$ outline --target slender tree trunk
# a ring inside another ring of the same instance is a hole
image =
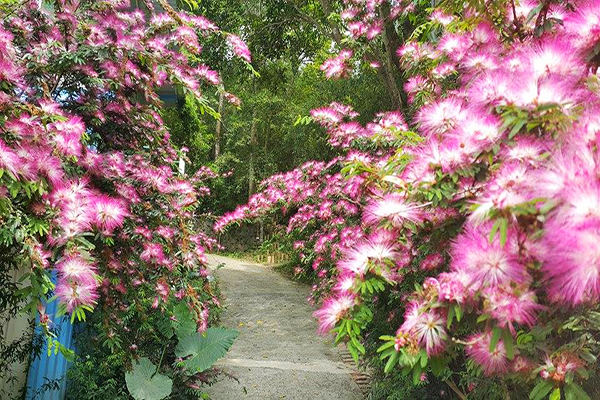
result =
[[[381,17],[384,22],[382,33],[382,37],[385,49],[385,54],[381,69],[384,76],[384,81],[391,97],[393,106],[397,109],[404,105],[406,96],[404,95],[403,88],[399,86],[393,71],[399,67],[399,61],[396,52],[401,43],[401,41],[390,18],[390,7],[388,3],[383,3],[381,10]]]
[[[257,110],[258,109],[254,108],[252,116],[251,132],[250,147],[249,174],[249,178],[248,187],[249,197],[251,197],[256,191],[255,173],[254,166],[254,154],[257,142]]]
[[[224,92],[221,90],[219,99],[218,112],[220,116],[216,123],[215,143],[214,156],[215,160],[217,160],[220,154],[221,127],[221,122],[223,118],[223,112]]]

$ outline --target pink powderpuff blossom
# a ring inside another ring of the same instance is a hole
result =
[[[445,341],[448,337],[445,329],[446,323],[446,318],[441,313],[436,310],[429,310],[418,315],[411,330],[420,345],[426,348],[428,356],[433,356],[439,354],[445,347]]]
[[[321,334],[326,334],[332,329],[333,329],[337,322],[345,316],[347,312],[353,308],[356,304],[356,300],[354,295],[346,293],[327,298],[320,309],[314,312],[313,314],[319,321],[319,325],[318,332]]]
[[[338,262],[338,270],[342,273],[348,273],[363,277],[368,270],[370,265],[374,264],[385,267],[384,265],[386,261],[393,261],[398,254],[396,245],[393,234],[388,231],[381,230],[373,233],[367,238],[358,243],[355,247],[348,251],[343,259]]]
[[[60,279],[57,284],[54,291],[60,302],[66,306],[67,312],[71,312],[78,307],[84,305],[92,307],[95,305],[98,298],[99,297],[97,292],[98,284],[95,282],[75,282],[68,279]]]
[[[98,227],[106,232],[111,233],[114,229],[123,225],[124,220],[129,214],[127,207],[121,200],[104,195],[96,195],[91,198],[90,216]]]
[[[444,261],[444,258],[442,254],[438,253],[434,253],[429,255],[421,262],[420,267],[425,270],[432,270],[437,268],[441,266]]]
[[[484,305],[483,312],[491,316],[497,321],[500,327],[508,327],[513,334],[516,335],[516,331],[514,327],[514,323],[531,327],[535,323],[537,311],[542,309],[543,307],[537,303],[535,294],[532,290],[514,288],[509,286],[504,287],[491,287],[486,289],[483,293]]]
[[[589,302],[597,302],[600,298],[600,227],[589,227],[580,229],[554,221],[549,221],[546,225],[542,244],[545,250],[540,255],[543,262],[542,269],[547,282],[546,288],[552,300],[560,304],[566,304],[573,306]]]
[[[18,170],[21,163],[23,162],[18,155],[1,140],[0,141],[0,167],[10,172],[16,177],[18,176]]]
[[[325,72],[325,75],[327,79],[334,78],[334,79],[343,77],[348,72],[349,68],[346,62],[353,56],[353,51],[346,49],[344,49],[335,57],[327,60],[321,65],[320,69]]]
[[[147,262],[154,262],[160,264],[166,263],[166,257],[164,253],[162,245],[156,243],[148,242],[143,245],[144,250],[140,255],[140,260]]]
[[[578,47],[583,50],[591,49],[600,39],[600,2],[597,0],[588,0],[577,5],[574,12],[568,14],[564,19],[564,28],[567,33],[573,36]]]
[[[508,371],[509,363],[507,357],[506,351],[502,338],[498,341],[493,351],[490,351],[491,336],[491,332],[484,333],[478,333],[471,336],[467,339],[468,344],[465,349],[468,356],[481,366],[485,375],[490,376],[496,374],[504,373]]]
[[[57,148],[60,150],[62,154],[69,156],[80,156],[82,151],[81,137],[85,131],[85,126],[81,117],[78,116],[72,117],[69,120],[56,122],[52,124],[52,129],[56,131],[54,139]]]
[[[67,279],[71,281],[83,284],[92,284],[96,282],[95,275],[95,267],[78,255],[70,255],[63,258],[56,266],[62,279]]]
[[[401,194],[395,193],[387,194],[380,198],[370,200],[365,209],[363,219],[365,223],[372,225],[387,221],[391,222],[394,227],[398,227],[402,226],[404,222],[408,221],[413,222],[419,222],[421,219],[421,213],[418,207],[413,204],[407,203],[405,198]]]
[[[251,63],[252,61],[250,51],[246,43],[238,36],[232,34],[228,34],[227,39],[228,43],[232,46],[234,53],[239,57],[245,60],[246,62]]]
[[[519,260],[516,233],[512,228],[508,226],[506,244],[500,245],[500,233],[495,234],[494,240],[490,243],[489,234],[492,223],[487,223],[479,226],[467,225],[464,231],[454,241],[451,252],[452,258],[451,267],[453,271],[466,273],[470,278],[469,286],[476,288],[482,288],[504,284],[527,282],[530,278],[525,269]]]
[[[451,97],[422,107],[417,116],[417,120],[420,125],[421,131],[428,137],[435,135],[440,135],[449,132],[458,126],[460,122],[466,120],[468,113],[461,99]]]

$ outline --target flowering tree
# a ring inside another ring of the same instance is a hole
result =
[[[206,168],[187,178],[175,172],[184,152],[172,147],[159,113],[161,105],[157,90],[170,84],[203,102],[202,89],[220,84],[219,74],[202,63],[202,41],[213,36],[224,37],[231,46],[231,54],[250,62],[249,51],[238,37],[222,32],[207,19],[176,12],[163,1],[166,13],[159,13],[149,1],[144,11],[130,7],[129,1],[58,1],[48,2],[22,1],[8,7],[0,32],[0,240],[3,268],[18,269],[25,274],[15,296],[27,301],[25,311],[37,312],[50,350],[69,356],[73,353],[55,340],[53,315],[46,315],[43,301],[53,293],[60,305],[60,314],[69,313],[72,321],[85,319],[93,311],[99,342],[121,356],[125,363],[155,349],[141,349],[142,343],[169,343],[169,320],[183,324],[192,321],[191,332],[207,330],[210,309],[219,305],[204,254],[216,242],[195,230],[194,217],[198,197],[209,194],[203,182],[215,175]],[[191,387],[195,386],[195,373],[183,380]]]
[[[599,77],[596,73],[600,39],[600,5],[597,1],[551,2],[492,2],[484,5],[447,2],[443,9],[426,9],[416,2],[408,6],[395,2],[348,1],[345,14],[351,45],[321,68],[332,78],[350,74],[360,50],[375,44],[384,6],[392,8],[391,17],[415,27],[410,40],[397,50],[406,80],[408,126],[396,122],[391,136],[404,139],[387,151],[379,150],[381,142],[373,127],[343,122],[337,106],[313,112],[313,119],[320,120],[325,113],[332,124],[326,127],[334,143],[355,146],[363,140],[372,141],[370,157],[346,157],[340,160],[346,185],[323,175],[319,186],[303,182],[298,191],[309,195],[277,195],[273,183],[234,216],[240,218],[273,206],[273,201],[283,201],[286,207],[302,202],[290,221],[292,230],[305,208],[316,227],[307,234],[314,244],[313,257],[320,253],[317,244],[323,244],[330,267],[321,281],[330,291],[317,315],[322,331],[334,331],[356,357],[365,350],[362,343],[372,326],[373,312],[383,297],[399,311],[389,315],[389,335],[381,336],[380,357],[386,361],[385,370],[411,374],[415,383],[426,380],[428,371],[444,380],[463,399],[467,390],[484,395],[492,384],[500,397],[528,387],[531,399],[588,399],[589,377],[595,375],[599,348],[595,338],[600,328],[598,273],[600,256],[598,221],[600,205],[598,134]],[[342,208],[343,192],[357,183],[361,187],[352,199],[359,208],[347,227],[324,224],[319,212],[324,205],[331,210]],[[348,245],[339,246],[341,229],[358,229]],[[295,172],[282,179],[287,188],[294,187]],[[412,127],[421,139],[414,138],[408,127]]]

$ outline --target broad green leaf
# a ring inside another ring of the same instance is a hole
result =
[[[549,400],[560,400],[561,398],[561,393],[560,388],[555,388],[553,392],[551,394],[549,398]]]
[[[192,314],[188,307],[186,303],[180,303],[175,306],[173,311],[176,321],[172,321],[172,326],[179,340],[181,340],[186,337],[193,334],[197,329],[197,325],[193,318]]]
[[[187,370],[187,375],[192,375],[209,369],[220,358],[224,356],[232,345],[238,334],[236,330],[231,330],[220,327],[211,327],[206,332],[202,333],[197,332],[180,340],[175,351],[177,357],[186,358],[183,362]]]
[[[170,395],[172,390],[172,383],[171,379],[163,375],[156,373],[156,366],[147,358],[141,358],[134,366],[132,371],[125,374],[126,385],[132,397],[137,400],[160,400]]]

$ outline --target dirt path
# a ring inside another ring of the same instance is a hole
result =
[[[306,301],[309,291],[307,287],[293,282],[264,266],[210,254],[208,258],[212,268],[223,262],[227,266],[217,271],[227,308],[221,321],[224,326],[237,329],[240,333],[228,355],[216,364],[239,379],[239,383],[232,379],[225,378],[207,390],[213,400],[255,399],[260,400],[362,400],[359,388],[350,376],[350,370],[342,361],[330,338],[316,336],[316,322],[312,316],[313,310]]]

